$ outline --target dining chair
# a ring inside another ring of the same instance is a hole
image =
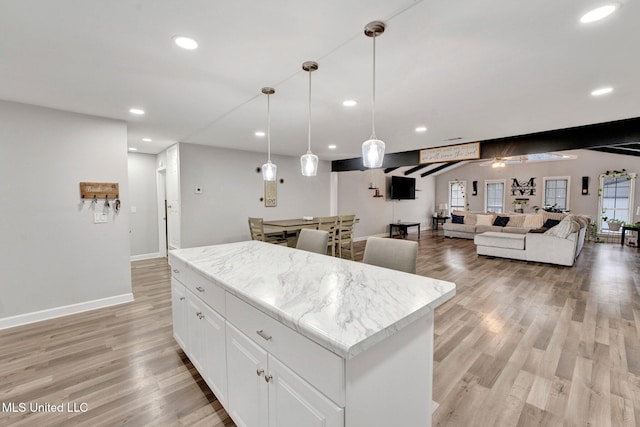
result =
[[[329,232],[321,230],[317,230],[305,228],[301,230],[297,241],[296,248],[307,251],[326,255],[329,237]]]
[[[317,230],[321,230],[329,232],[329,237],[327,245],[328,248],[331,248],[331,255],[335,257],[335,252],[336,232],[338,224],[338,216],[331,216],[327,217],[318,217],[318,223]]]
[[[388,238],[374,237],[369,237],[366,242],[363,260],[364,263],[410,273],[416,273],[416,267],[418,248],[418,243],[415,241],[401,240]]]
[[[350,244],[350,252],[351,260],[354,260],[353,241],[353,227],[355,223],[356,215],[340,215],[336,235],[336,244],[338,248],[338,257],[342,258],[342,244]]]
[[[259,218],[249,217],[248,220],[249,227],[252,240],[257,240],[265,242],[286,245],[287,241],[288,240],[284,239],[281,232],[265,233],[263,222],[263,218]]]

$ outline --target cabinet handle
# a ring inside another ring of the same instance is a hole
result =
[[[271,340],[272,336],[269,335],[264,332],[264,330],[259,330],[255,332],[259,335],[259,336],[268,341]]]
[[[176,269],[173,269],[173,272],[177,274],[180,273],[180,270]]]
[[[199,319],[203,319],[204,317],[203,313],[201,312],[197,312],[196,315]]]
[[[266,382],[270,382],[272,380],[273,376],[271,375],[267,375],[264,377]]]
[[[264,374],[264,369],[258,369],[256,372],[257,375],[260,376],[263,374]]]
[[[197,290],[200,292],[204,293],[205,291],[205,289],[204,288],[199,286],[200,287],[196,287],[196,291]]]
[[[180,301],[184,301],[185,299],[185,297],[180,297]]]

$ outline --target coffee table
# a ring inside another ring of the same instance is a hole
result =
[[[405,239],[408,232],[408,228],[414,226],[418,228],[418,240],[420,237],[420,222],[397,222],[395,223],[389,223],[389,237],[393,237],[393,228],[397,228],[404,237]]]

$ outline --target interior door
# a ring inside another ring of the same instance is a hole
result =
[[[181,247],[180,226],[180,191],[179,168],[179,158],[178,145],[167,148],[166,184],[167,206],[167,225],[168,245],[169,249],[176,249]]]

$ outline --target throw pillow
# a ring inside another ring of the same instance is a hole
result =
[[[543,223],[542,216],[541,214],[526,214],[525,217],[522,227],[527,228],[538,228],[542,227]]]
[[[453,214],[451,216],[451,222],[455,224],[464,224],[464,219],[465,217],[461,215],[457,215]]]
[[[550,229],[556,226],[561,222],[560,220],[548,219],[547,219],[543,225],[544,228]]]
[[[477,215],[472,213],[468,213],[468,214],[464,216],[464,223],[470,225],[476,225],[477,219]]]
[[[563,213],[549,212],[543,211],[542,213],[543,217],[543,221],[545,221],[545,222],[550,219],[560,221],[564,219],[567,215]]]
[[[508,225],[511,227],[519,227],[517,228],[523,227],[523,226],[525,219],[525,215],[513,215],[509,214],[509,220]]]
[[[548,230],[545,234],[555,236],[561,238],[567,238],[571,234],[580,230],[580,225],[574,218],[568,217],[561,221],[554,227]],[[551,219],[547,221],[552,221]]]
[[[477,218],[476,225],[485,225],[489,226],[492,225],[494,216],[492,215],[479,214],[475,217]]]
[[[494,221],[493,224],[494,226],[498,226],[505,227],[509,221],[511,219],[507,216],[497,216]]]
[[[547,228],[541,227],[542,228],[538,228],[529,230],[529,233],[545,233],[547,230]]]

